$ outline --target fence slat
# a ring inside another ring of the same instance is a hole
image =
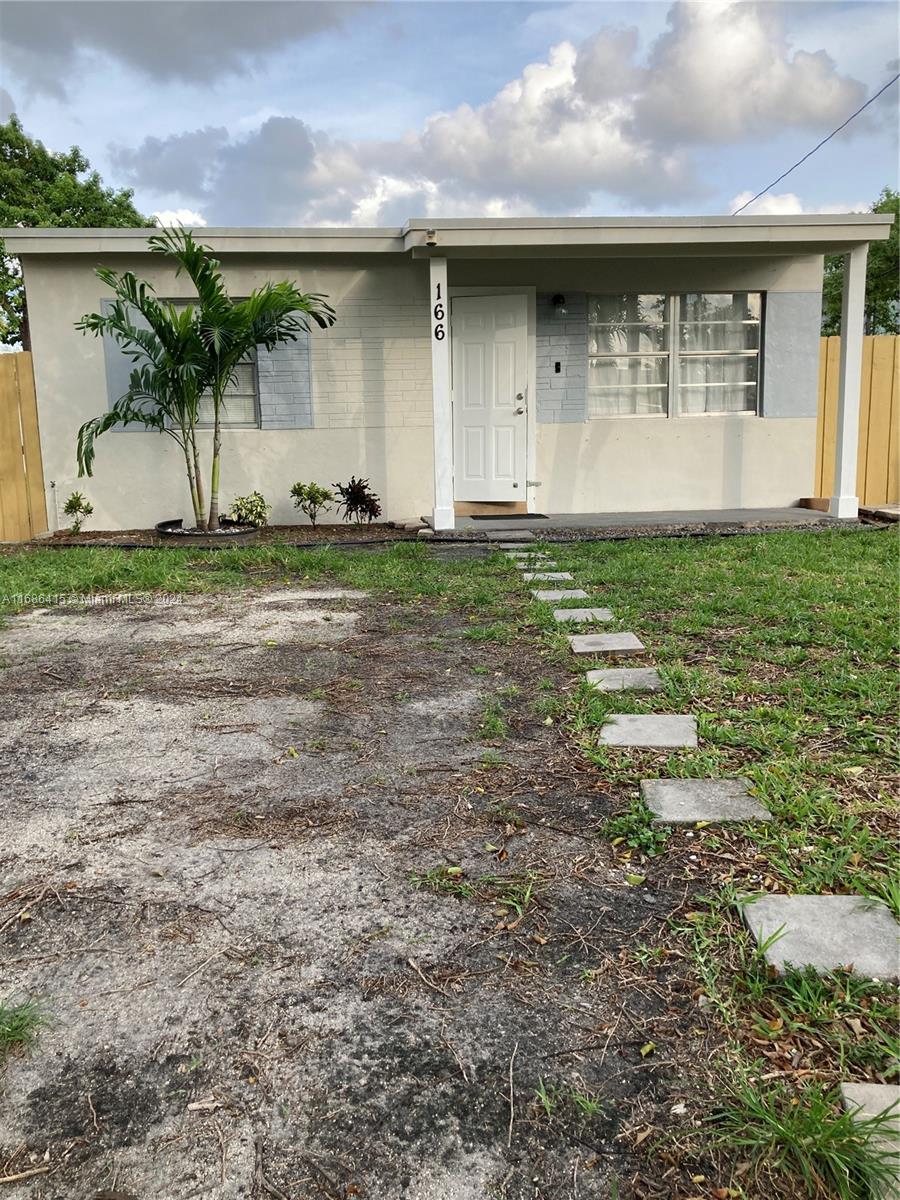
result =
[[[820,497],[825,495],[823,475],[826,396],[827,350],[828,339],[824,337],[820,339],[819,355],[818,398],[816,434],[814,495]]]
[[[900,355],[900,335],[875,335],[864,337],[860,402],[859,447],[857,461],[857,493],[861,503],[869,506],[900,502]],[[839,383],[840,336],[822,337],[820,344],[819,398],[815,455],[816,496],[828,499],[833,489]]]
[[[890,450],[888,468],[887,503],[900,503],[900,336],[894,338],[891,403],[891,417],[889,431]]]
[[[0,355],[0,539],[7,541],[25,541],[30,536],[24,462],[19,422],[17,354]]]
[[[868,458],[870,439],[870,425],[875,416],[872,411],[872,365],[875,346],[873,338],[864,338],[863,344],[860,397],[859,432],[857,459],[857,494],[862,504],[866,489],[866,482],[869,472]]]
[[[866,468],[865,486],[860,484],[860,498],[867,504],[885,503],[888,499],[888,484],[890,449],[890,427],[894,347],[891,339],[873,339],[874,347],[871,376],[871,408],[869,450]]]
[[[26,477],[26,491],[31,537],[44,532],[48,529],[45,493],[32,357],[31,353],[25,352],[15,356],[18,360],[17,369],[20,418]]]

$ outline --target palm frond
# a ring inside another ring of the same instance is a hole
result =
[[[95,442],[98,437],[118,425],[139,424],[151,429],[165,430],[165,415],[158,411],[147,410],[131,402],[127,397],[123,397],[109,411],[86,422],[79,428],[77,436],[76,453],[79,476],[92,476],[95,456]]]

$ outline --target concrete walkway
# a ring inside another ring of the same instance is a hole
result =
[[[657,527],[661,530],[707,526],[713,530],[717,528],[792,527],[834,523],[834,518],[816,510],[801,508],[763,508],[759,509],[696,510],[660,510],[644,512],[549,514],[545,517],[506,519],[500,517],[475,521],[472,517],[459,517],[456,521],[456,530],[476,531],[487,534],[503,531],[525,538],[530,535],[568,529],[589,530],[624,530]]]

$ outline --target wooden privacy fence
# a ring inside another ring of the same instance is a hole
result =
[[[857,475],[857,493],[862,506],[900,503],[900,335],[876,335],[864,337]],[[840,336],[821,338],[820,351],[819,401],[816,447],[815,496],[828,498],[833,490],[839,379]]]
[[[0,353],[0,541],[22,541],[47,530],[47,520],[36,402],[31,353]]]

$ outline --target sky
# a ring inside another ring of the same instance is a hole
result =
[[[109,185],[133,188],[139,210],[193,225],[295,226],[398,225],[410,217],[727,214],[759,191],[836,127],[898,71],[898,4],[892,0],[605,0],[595,3],[354,0],[190,0],[1,0],[0,5],[0,120],[15,110],[29,134],[57,151],[77,143]],[[883,96],[747,213],[790,213],[864,210],[886,186],[898,187],[898,85]]]

